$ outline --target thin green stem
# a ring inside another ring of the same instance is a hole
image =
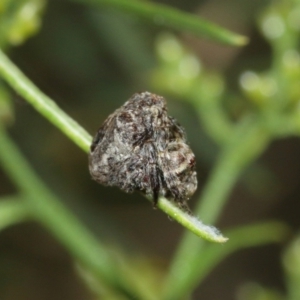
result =
[[[23,194],[23,200],[33,218],[38,221],[48,229],[69,252],[78,261],[94,276],[99,280],[129,295],[131,299],[135,297],[148,300],[153,300],[157,299],[152,290],[147,286],[147,281],[139,282],[135,279],[137,275],[131,269],[131,267],[120,261],[112,254],[110,248],[99,242],[79,221],[47,188],[34,173],[25,159],[11,140],[10,140],[2,126],[0,126],[0,161],[3,168]]]
[[[200,202],[196,209],[199,214],[203,215],[204,220],[208,222],[214,223],[222,210],[226,200],[230,192],[238,177],[244,169],[247,166],[263,152],[268,144],[270,138],[269,133],[263,126],[259,119],[250,117],[245,119],[238,125],[233,134],[232,138],[226,146],[220,155],[207,186],[203,192]]]
[[[64,133],[82,149],[87,152],[91,143],[91,137],[80,125],[59,108],[57,104],[51,99],[39,90],[8,58],[0,48],[0,73],[7,82],[14,88],[16,92],[23,96],[35,109]]]
[[[58,107],[54,101],[40,91],[9,59],[0,49],[0,73],[7,82],[23,97],[47,119],[60,129],[63,132],[74,142],[86,152],[88,152],[92,137],[77,123]],[[192,218],[186,213],[178,209],[176,205],[165,199],[161,199],[158,206],[161,210],[168,214],[175,220],[199,236],[214,242],[224,242],[227,240],[220,233],[209,226],[207,226],[198,221],[194,218]]]
[[[134,15],[143,17],[157,23],[157,24],[167,26],[182,31],[186,31],[193,34],[230,45],[241,46],[245,45],[248,41],[247,37],[235,34],[214,24],[203,19],[198,16],[192,15],[162,4],[153,3],[145,1],[129,0],[73,0],[73,1],[82,3],[95,5],[100,7],[105,6],[118,9],[124,12],[128,12],[134,14]]]
[[[197,236],[199,236],[206,240],[211,242],[222,243],[226,242],[228,239],[221,234],[215,227],[203,224],[199,219],[194,216],[182,212],[181,208],[174,207],[173,203],[166,199],[161,197],[158,203],[158,207],[161,209],[171,217],[188,229]]]
[[[10,197],[1,197],[0,200],[0,230],[1,230],[12,225],[14,225],[29,219],[30,217],[30,213],[28,208],[26,204],[22,201],[21,197],[12,196]]]
[[[197,268],[193,268],[193,271],[197,274],[190,273],[189,276],[192,280],[197,277],[198,284],[214,267],[228,256],[234,252],[245,248],[254,247],[271,243],[278,243],[286,239],[290,232],[289,228],[285,224],[278,222],[271,222],[273,221],[244,226],[226,231],[226,234],[229,238],[231,242],[225,244],[221,247],[217,247],[212,244],[206,244],[198,258],[198,262],[196,262]]]
[[[0,160],[4,169],[21,191],[25,194],[24,200],[27,204],[34,217],[50,230],[57,237],[60,242],[66,246],[75,257],[86,264],[89,268],[109,281],[112,281],[114,277],[112,265],[114,265],[108,256],[105,248],[101,246],[87,230],[83,228],[76,218],[56,199],[33,172],[27,162],[19,152],[17,148],[8,137],[0,125]]]
[[[215,140],[215,142],[221,145],[225,144],[230,138],[234,129],[233,123],[231,123],[222,106],[220,103],[219,99],[215,99],[212,97],[202,95],[198,90],[196,95],[195,95],[193,100],[193,104],[198,115],[200,120],[201,120],[205,129],[209,136]]]
[[[203,192],[202,196],[196,211],[205,221],[212,224],[216,221],[226,202],[228,196],[232,188],[243,169],[259,155],[265,148],[269,140],[269,135],[263,128],[259,120],[250,118],[246,120],[237,128],[230,141],[221,154]],[[204,244],[203,242],[196,239],[192,235],[187,232],[183,238],[178,248],[170,268],[169,276],[166,282],[165,299],[181,299],[196,283],[201,271],[199,267],[200,260],[198,258],[201,254],[201,250]],[[189,274],[193,274],[193,278],[190,278]]]

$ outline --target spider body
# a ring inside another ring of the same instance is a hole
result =
[[[126,192],[139,191],[152,198],[155,207],[160,195],[176,202],[179,206],[187,208],[186,202],[194,193],[197,187],[197,181],[195,167],[195,156],[187,143],[185,134],[183,129],[174,118],[168,116],[165,98],[148,92],[134,94],[127,102],[108,117],[96,134],[93,140],[89,157],[89,168],[92,178],[101,184],[118,187]]]

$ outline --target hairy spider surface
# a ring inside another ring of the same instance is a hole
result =
[[[127,102],[108,117],[98,131],[93,140],[89,157],[89,168],[92,178],[101,184],[118,187],[126,192],[139,191],[152,198],[155,207],[160,195],[176,202],[180,207],[187,208],[187,201],[194,193],[197,187],[197,180],[195,168],[195,157],[187,142],[183,127],[173,118],[167,115],[166,101],[163,97],[147,92],[135,93]]]

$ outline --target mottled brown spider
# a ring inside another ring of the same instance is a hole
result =
[[[168,116],[165,98],[148,92],[135,93],[127,102],[107,118],[96,134],[93,140],[89,157],[89,168],[92,178],[101,184],[118,187],[126,192],[139,191],[152,198],[155,207],[160,195],[177,203],[181,207],[188,209],[186,201],[195,193],[197,186],[197,180],[195,168],[195,157],[186,140],[184,130],[173,117]]]

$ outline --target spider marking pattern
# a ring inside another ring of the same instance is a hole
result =
[[[183,127],[172,117],[168,116],[166,102],[163,97],[147,92],[135,93],[127,102],[108,117],[95,135],[91,147],[89,157],[89,168],[92,178],[100,184],[119,187],[123,191],[130,193],[134,191],[138,191],[153,199],[154,206],[156,206],[160,195],[175,202],[181,207],[188,210],[187,201],[194,193],[197,187],[197,178],[195,168],[195,156],[187,143]]]

